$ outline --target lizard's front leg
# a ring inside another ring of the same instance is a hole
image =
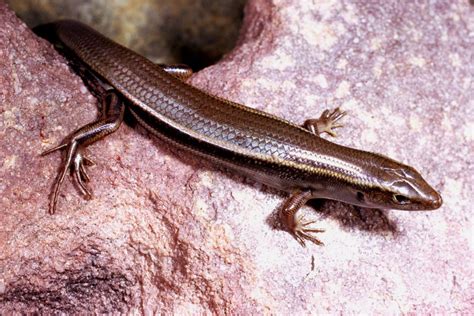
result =
[[[305,246],[305,240],[308,240],[318,245],[322,245],[324,244],[313,235],[316,233],[324,232],[324,229],[318,229],[307,227],[316,222],[314,221],[306,221],[304,216],[297,216],[298,210],[309,200],[315,198],[314,193],[310,190],[297,190],[292,192],[289,198],[285,202],[281,211],[281,218],[287,228],[302,246]]]

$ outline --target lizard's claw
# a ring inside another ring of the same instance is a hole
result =
[[[318,245],[325,245],[319,240],[312,234],[319,233],[326,231],[323,229],[307,228],[317,221],[306,221],[304,215],[300,215],[295,221],[291,230],[292,233],[296,240],[304,247],[306,246],[305,240],[310,241]]]
[[[81,147],[76,139],[72,136],[71,140],[65,142],[59,145],[45,151],[40,155],[44,156],[58,150],[66,149],[67,153],[65,161],[54,185],[53,196],[49,208],[49,213],[54,215],[60,188],[68,170],[71,170],[73,176],[80,190],[86,197],[90,198],[92,195],[91,191],[86,187],[85,182],[87,182],[91,179],[87,173],[86,165],[94,165],[93,161],[82,154]]]
[[[319,133],[321,133],[325,132],[330,135],[334,137],[338,136],[337,135],[334,131],[334,129],[338,128],[343,127],[343,124],[336,123],[346,115],[346,111],[341,111],[339,107],[331,111],[327,110],[325,110],[317,121],[317,126]]]
[[[332,110],[333,111],[326,110],[321,114],[320,118],[307,120],[304,124],[305,129],[306,128],[314,134],[319,135],[323,133],[326,133],[334,137],[338,136],[333,129],[343,127],[343,124],[337,123],[348,113],[339,109],[339,107]]]

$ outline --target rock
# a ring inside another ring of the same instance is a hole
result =
[[[12,9],[31,27],[64,18],[79,20],[85,23],[114,40],[159,63],[184,63],[189,65],[195,70],[199,70],[214,63],[234,47],[242,21],[242,12],[246,0],[181,0],[177,1],[161,0],[146,1],[140,0],[114,1],[93,0],[81,1],[43,0],[39,2],[35,0],[7,0]]]
[[[4,5],[0,3],[0,180],[0,312],[43,312],[107,312],[183,314],[224,313],[253,314],[396,313],[466,313],[472,309],[472,229],[470,197],[473,193],[472,169],[474,93],[472,87],[473,70],[472,57],[474,22],[468,2],[437,1],[433,3],[369,4],[364,1],[329,1],[249,0],[239,45],[223,61],[196,74],[190,83],[218,95],[302,123],[306,118],[319,116],[323,109],[339,106],[350,112],[336,142],[385,154],[414,166],[443,194],[444,207],[434,212],[411,212],[366,210],[335,202],[314,203],[303,209],[328,231],[320,236],[327,246],[302,248],[289,234],[276,228],[274,216],[285,196],[231,173],[220,171],[194,157],[150,136],[133,122],[106,139],[87,148],[98,165],[90,170],[95,198],[86,201],[68,179],[60,195],[57,214],[47,215],[49,194],[60,163],[60,154],[38,157],[41,152],[96,116],[96,103],[77,76],[73,75],[51,46],[35,37]]]

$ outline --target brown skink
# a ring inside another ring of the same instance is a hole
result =
[[[287,228],[303,246],[306,240],[321,244],[314,234],[324,231],[311,227],[311,223],[295,215],[309,199],[330,199],[369,208],[409,210],[430,210],[439,208],[442,203],[441,197],[422,177],[415,169],[384,156],[339,145],[321,138],[320,134],[324,132],[333,135],[333,129],[341,126],[338,122],[345,113],[337,109],[323,112],[320,118],[308,120],[301,126],[264,112],[211,95],[183,82],[192,72],[185,67],[160,66],[103,36],[91,28],[79,22],[65,20],[37,27],[35,31],[52,42],[70,61],[71,66],[79,73],[94,94],[102,100],[103,107],[102,116],[96,121],[86,125],[73,133],[58,146],[48,150],[45,154],[63,148],[68,153],[54,188],[49,211],[54,214],[61,184],[68,170],[72,170],[75,180],[84,194],[91,195],[85,184],[89,179],[85,166],[92,162],[82,154],[82,148],[116,130],[122,122],[126,106],[140,124],[159,137],[232,170],[270,186],[289,193],[289,197],[282,208],[282,218]]]

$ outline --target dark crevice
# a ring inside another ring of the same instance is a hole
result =
[[[138,1],[132,6],[134,10],[129,10],[126,17],[118,14],[124,11],[126,5],[114,4],[97,0],[68,1],[46,0],[39,3],[34,0],[14,1],[6,1],[14,11],[31,27],[61,19],[74,19],[86,23],[105,35],[156,62],[163,63],[183,63],[189,65],[195,71],[215,63],[234,47],[238,38],[243,18],[243,10],[247,0],[188,0],[174,1],[162,0],[148,1],[141,6]]]
[[[132,283],[125,275],[115,272],[107,271],[105,267],[100,270],[87,268],[83,270],[75,271],[67,271],[61,274],[54,276],[54,279],[44,280],[48,285],[37,285],[30,281],[34,277],[30,275],[13,283],[7,285],[6,290],[0,297],[0,306],[9,303],[23,304],[30,311],[35,310],[45,312],[51,311],[72,312],[87,311],[93,308],[98,312],[103,313],[127,310],[127,306],[131,299],[131,289]]]

